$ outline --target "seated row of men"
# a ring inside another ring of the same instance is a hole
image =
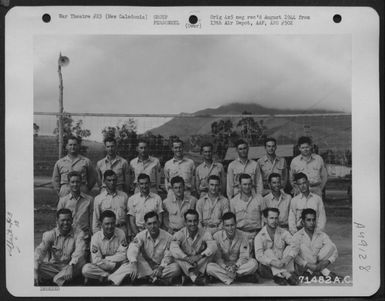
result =
[[[179,275],[197,285],[204,285],[208,282],[218,280],[229,286],[234,280],[258,283],[257,269],[262,277],[271,278],[279,285],[298,285],[298,275],[314,276],[321,275],[334,279],[339,277],[328,269],[329,265],[335,261],[338,255],[335,245],[326,234],[316,228],[316,212],[308,207],[301,212],[301,223],[303,228],[292,236],[289,232],[279,226],[279,210],[275,208],[267,208],[262,211],[267,223],[254,238],[253,243],[255,251],[254,256],[247,235],[236,227],[237,222],[236,215],[231,212],[224,213],[221,219],[224,226],[213,235],[204,228],[199,227],[199,213],[193,209],[188,209],[184,214],[185,226],[173,235],[160,228],[159,216],[156,212],[150,211],[144,215],[145,229],[137,234],[132,242],[128,245],[124,231],[116,227],[116,215],[110,210],[103,211],[100,216],[101,230],[93,234],[91,241],[91,261],[87,263],[85,234],[82,230],[73,228],[72,211],[65,208],[57,210],[57,227],[43,234],[42,243],[35,249],[35,285],[39,285],[48,280],[60,286],[67,285],[82,274],[86,282],[95,281],[99,284],[121,285],[125,283],[132,284],[139,280],[143,283],[151,283],[157,285],[170,285],[178,283]]]
[[[199,198],[208,192],[208,179],[210,175],[217,175],[221,180],[221,193],[231,199],[240,191],[239,182],[239,176],[243,173],[250,174],[252,181],[252,190],[263,196],[269,193],[268,176],[273,173],[278,173],[281,177],[281,184],[284,189],[289,182],[294,196],[299,193],[294,177],[296,173],[303,172],[308,176],[311,192],[321,196],[327,180],[327,171],[322,157],[312,152],[312,140],[308,137],[300,137],[297,144],[300,154],[291,161],[290,167],[287,166],[286,159],[276,154],[277,140],[271,137],[267,138],[264,143],[266,154],[255,161],[249,158],[249,146],[246,141],[240,140],[235,143],[235,147],[238,157],[229,164],[226,173],[223,165],[213,159],[214,147],[211,143],[205,143],[201,145],[201,153],[203,161],[200,165],[196,167],[194,161],[184,155],[184,143],[180,140],[172,141],[172,147],[173,157],[165,163],[164,168],[161,168],[160,161],[155,157],[150,156],[148,144],[145,140],[140,140],[136,149],[138,156],[129,162],[117,154],[117,142],[114,138],[108,137],[104,141],[107,156],[96,163],[96,170],[90,160],[80,154],[80,143],[76,137],[70,135],[66,144],[67,155],[57,161],[53,169],[52,184],[60,198],[69,193],[70,189],[67,174],[73,170],[81,173],[81,186],[82,192],[89,193],[96,183],[101,190],[104,186],[104,171],[109,170],[114,170],[117,176],[117,190],[124,191],[128,194],[139,192],[137,178],[142,172],[150,177],[150,191],[156,193],[164,189],[160,179],[164,177],[164,187],[168,192],[171,188],[171,179],[176,176],[183,177],[185,184],[185,190]]]

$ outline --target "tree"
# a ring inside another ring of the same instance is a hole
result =
[[[119,155],[129,160],[134,159],[136,152],[136,148],[138,137],[136,132],[137,128],[136,120],[133,118],[128,118],[122,125],[118,125],[114,127],[110,126],[104,128],[102,131],[103,138],[111,137],[117,140],[117,151]]]
[[[33,123],[33,129],[34,133],[33,136],[36,137],[37,137],[39,132],[40,128],[36,123]]]
[[[76,121],[75,122],[69,113],[65,113],[62,115],[63,133],[63,142],[64,140],[63,148],[65,152],[65,148],[66,142],[69,136],[76,136],[79,140],[80,141],[84,138],[88,137],[91,135],[91,131],[88,129],[84,129],[83,126],[83,121],[80,119]],[[57,127],[55,128],[53,132],[57,137],[57,142],[59,138],[59,131],[58,127],[59,125],[59,121],[57,121]],[[87,150],[86,146],[82,145],[80,151],[81,154],[86,154]]]
[[[266,129],[266,128],[263,123],[263,120],[257,121],[252,117],[244,117],[238,121],[237,127],[240,128],[240,132],[242,139],[246,140],[247,141],[249,145],[254,145],[252,146],[263,144],[263,143],[266,138],[266,134],[264,133]],[[246,111],[241,114],[244,115],[249,115],[252,113]]]

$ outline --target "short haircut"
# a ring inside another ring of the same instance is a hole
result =
[[[264,217],[266,218],[268,217],[268,213],[270,212],[274,212],[278,214],[279,217],[280,212],[278,208],[270,207],[267,208],[265,208],[262,212]]]
[[[147,140],[146,140],[142,138],[138,140],[137,145],[141,144],[139,143],[143,143],[147,145],[148,145],[148,144]]]
[[[117,142],[116,139],[113,137],[110,136],[106,137],[103,141],[104,145],[105,144],[108,142],[114,142],[116,146]]]
[[[241,139],[240,139],[236,141],[235,144],[235,145],[237,149],[239,145],[246,144],[248,147],[248,144],[245,140]]]
[[[240,185],[242,181],[242,179],[251,179],[251,176],[249,174],[243,173],[241,175],[240,173],[239,180]]]
[[[277,143],[276,139],[272,137],[267,137],[269,138],[266,138],[264,142],[264,146],[266,147],[267,142],[274,142],[275,145],[277,145]]]
[[[66,140],[66,145],[68,144],[69,140],[74,140],[78,143],[76,144],[79,144],[81,143],[81,139],[78,137],[74,135],[69,135]]]
[[[194,209],[189,209],[185,212],[184,217],[185,221],[187,219],[187,215],[195,215],[199,220],[199,215],[197,211]]]
[[[298,140],[297,145],[299,146],[306,143],[307,144],[311,145],[312,143],[312,141],[310,137],[306,136],[301,136]]]
[[[222,217],[222,221],[233,219],[234,219],[235,223],[236,221],[236,216],[233,212],[229,211],[229,212],[224,213]]]
[[[268,182],[271,182],[272,178],[279,177],[281,180],[281,175],[277,173],[271,173],[268,178]]]
[[[184,187],[185,183],[183,178],[179,176],[176,176],[172,178],[170,182],[171,184],[172,187],[175,183],[182,183]]]
[[[82,178],[80,173],[77,171],[72,171],[68,173],[67,178],[69,182],[72,176],[73,177],[75,176],[80,178],[80,179]]]
[[[299,179],[306,178],[304,179],[308,180],[308,178],[306,174],[301,172],[300,172],[294,175],[294,181],[298,181]]]
[[[306,215],[310,214],[314,215],[315,219],[316,217],[316,212],[315,210],[310,208],[306,208],[305,210],[304,208],[301,214],[301,219],[304,220],[305,220],[306,216]]]
[[[214,147],[212,143],[208,142],[205,143],[204,142],[201,146],[201,152],[202,152],[204,147],[210,147],[212,151]]]
[[[158,218],[156,219],[159,220],[158,214],[154,211],[149,211],[151,212],[147,212],[144,216],[144,220],[145,222],[149,219],[153,217],[154,217]]]
[[[56,218],[58,219],[60,215],[70,215],[72,220],[72,211],[70,209],[66,208],[62,208],[58,210],[57,210],[56,214]]]
[[[110,210],[106,210],[102,212],[99,219],[101,223],[102,222],[104,222],[102,221],[106,218],[114,218],[116,221],[116,216],[114,212]]]
[[[220,177],[216,175],[210,175],[208,178],[207,182],[209,182],[211,180],[217,180],[220,184],[221,181]]]
[[[116,173],[112,170],[106,170],[103,175],[103,179],[107,179],[105,178],[108,177],[115,175],[116,177]]]
[[[178,138],[178,139],[173,140],[171,145],[173,146],[174,143],[181,143],[182,145],[183,146],[184,146],[184,142]]]
[[[137,181],[138,179],[138,182],[143,179],[147,179],[150,183],[150,179],[149,175],[142,173],[141,172],[138,176]]]

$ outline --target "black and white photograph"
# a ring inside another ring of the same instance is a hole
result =
[[[155,30],[147,32],[109,33],[38,32],[31,37],[29,105],[33,110],[28,150],[32,150],[32,178],[27,181],[34,186],[28,200],[34,211],[25,213],[32,218],[28,248],[30,285],[44,292],[57,293],[69,286],[78,291],[119,292],[120,296],[132,289],[143,295],[155,288],[172,295],[170,288],[190,295],[214,288],[252,296],[257,288],[278,289],[294,287],[305,292],[314,289],[351,288],[356,285],[354,252],[366,252],[362,236],[357,248],[355,228],[364,236],[367,225],[354,218],[353,211],[362,208],[354,195],[365,184],[352,180],[357,170],[353,159],[357,153],[352,143],[354,128],[361,125],[353,110],[357,71],[354,65],[354,39],[351,34],[326,32],[306,33],[302,32],[246,33],[160,33]],[[232,14],[221,16],[209,14],[210,22],[243,22],[251,27],[262,21],[249,21]],[[14,240],[7,242],[7,252],[11,257],[22,253]],[[15,231],[21,222],[10,209],[5,217]],[[273,14],[262,14],[263,22],[279,22]],[[13,81],[11,90],[24,89]],[[359,270],[369,269],[369,265],[361,264]],[[298,15],[291,15],[293,20],[298,20]]]

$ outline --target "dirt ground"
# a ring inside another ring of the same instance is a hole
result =
[[[338,187],[330,187],[330,189],[326,189],[326,200],[324,200],[327,218],[327,223],[325,231],[336,245],[338,250],[339,256],[334,264],[330,269],[342,276],[350,276],[352,279],[352,210],[351,201],[345,190]],[[35,181],[34,200],[34,217],[35,221],[34,230],[35,235],[34,240],[35,247],[40,243],[43,232],[53,228],[55,225],[55,213],[57,202],[57,197],[55,192],[48,185],[39,186],[47,182],[43,178],[39,181]],[[264,281],[263,285],[274,285],[273,281]],[[93,196],[97,193],[93,191]]]

